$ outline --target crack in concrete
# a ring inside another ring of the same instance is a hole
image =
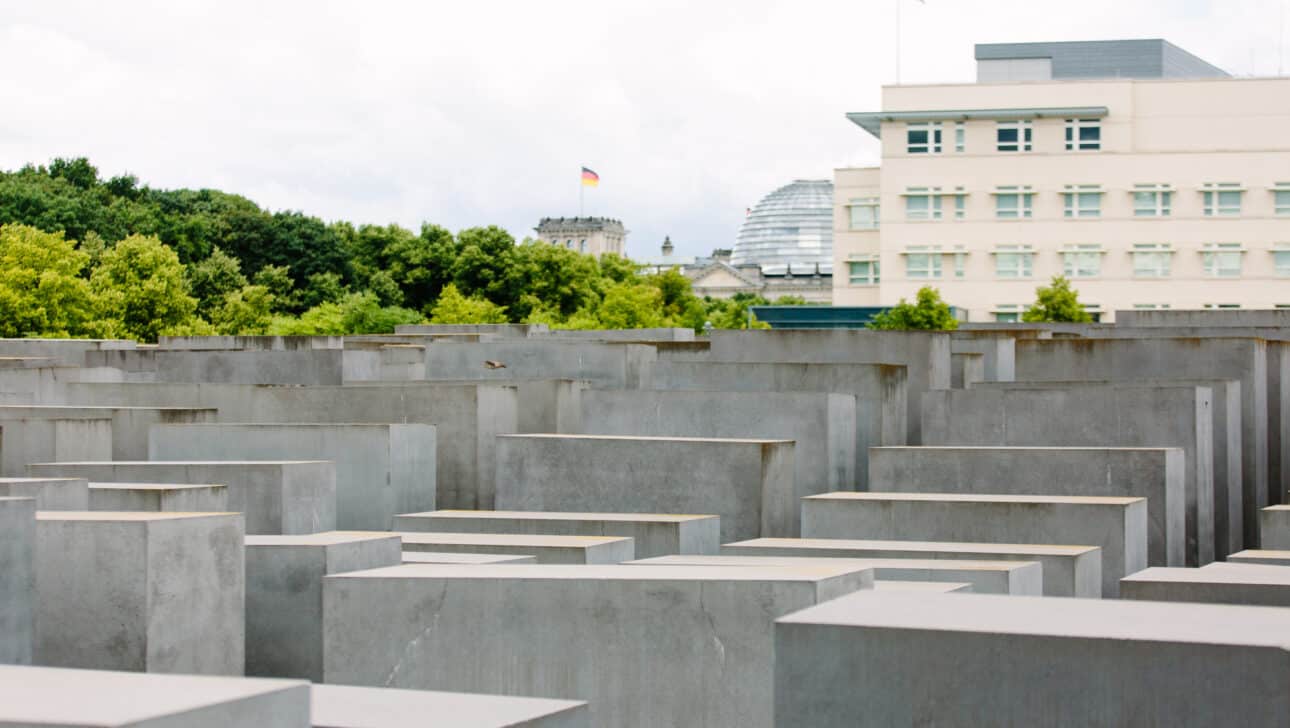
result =
[[[444,606],[448,589],[448,582],[445,581],[436,601],[437,605],[434,612],[430,617],[430,624],[405,644],[398,660],[387,675],[383,683],[383,687],[391,687],[407,661],[415,655],[417,648],[424,639],[432,634],[437,628],[440,616]]]

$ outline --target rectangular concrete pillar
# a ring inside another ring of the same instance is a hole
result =
[[[1275,550],[1290,549],[1290,505],[1277,505],[1265,507],[1258,512],[1261,548]]]
[[[316,684],[311,687],[314,728],[412,728],[425,725],[428,716],[444,716],[471,728],[591,728],[589,708],[587,702],[492,695]]]
[[[1274,607],[1290,607],[1290,570],[1282,566],[1217,562],[1198,569],[1176,568],[1150,568],[1121,579],[1121,598],[1161,602],[1193,602]]]
[[[33,498],[38,510],[90,510],[88,482],[85,478],[37,477],[35,478],[0,478],[0,497]]]
[[[596,536],[517,535],[511,534],[431,532],[398,532],[405,552],[451,552],[485,554],[530,555],[540,564],[618,564],[635,558],[632,538]]]
[[[807,498],[802,501],[803,536],[807,538],[830,538],[884,540],[924,540],[1011,543],[1043,543],[1094,546],[1102,549],[1102,595],[1117,596],[1119,579],[1147,567],[1147,521],[1145,498],[1027,496],[902,493],[836,493]]]
[[[77,418],[52,419],[44,418],[0,420],[0,439],[3,443],[0,453],[0,477],[21,477],[27,475],[28,463],[67,460],[110,460],[112,452],[112,429],[110,416],[95,419]]]
[[[30,498],[0,497],[0,664],[28,665],[32,663],[35,632],[36,598],[35,569],[35,501]]]
[[[49,666],[173,673],[242,675],[245,636],[243,519],[240,514],[199,514],[44,511],[37,513],[36,552],[38,606],[35,663]]]
[[[154,407],[115,407],[48,405],[35,406],[0,406],[0,424],[9,419],[91,419],[111,418],[111,460],[139,460],[147,457],[148,431],[153,424],[182,424],[217,421],[217,410],[212,408]]]
[[[799,528],[794,480],[794,442],[778,440],[627,437],[579,435],[506,435],[497,437],[497,509],[570,511],[714,514],[719,516],[722,542],[766,536],[795,536]]]
[[[460,553],[432,552],[417,551],[405,551],[402,555],[402,564],[473,564],[477,565],[492,564],[537,564],[537,559],[531,555]]]
[[[124,483],[93,483],[89,485],[90,505],[88,510],[101,511],[186,512],[220,512],[229,511],[227,487],[223,485],[207,484]]]

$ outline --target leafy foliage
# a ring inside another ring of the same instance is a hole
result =
[[[895,306],[874,316],[868,324],[868,328],[882,330],[952,330],[957,328],[958,324],[949,307],[941,298],[938,290],[929,286],[923,286],[917,293],[916,303],[912,304],[903,299]]]
[[[17,225],[0,226],[0,337],[38,336],[62,337],[89,335],[93,330],[94,306],[89,284],[81,275],[89,260],[88,254],[78,250],[59,233],[46,233],[32,227]]]
[[[1037,300],[1023,312],[1022,322],[1063,322],[1088,323],[1093,319],[1079,301],[1077,291],[1071,288],[1070,281],[1062,276],[1055,276],[1047,287],[1040,287],[1036,290]]]
[[[441,293],[437,302],[433,306],[430,319],[433,324],[491,324],[506,323],[507,319],[504,308],[478,296],[467,297],[462,295],[454,284],[449,284]]]
[[[119,242],[104,253],[90,277],[90,287],[97,298],[96,305],[101,319],[111,322],[110,334],[151,342],[170,329],[190,323],[195,316],[197,300],[189,295],[184,277],[184,268],[174,250],[166,246],[155,237],[134,235]]]

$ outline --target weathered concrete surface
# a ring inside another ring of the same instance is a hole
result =
[[[907,369],[907,444],[922,444],[920,397],[926,391],[950,388],[950,334],[941,332],[903,332],[832,329],[825,330],[736,331],[732,330],[716,330],[711,333],[711,347],[706,359],[715,362],[798,362],[821,363],[875,363],[905,365]]]
[[[1241,385],[1242,463],[1243,467],[1245,548],[1257,547],[1256,511],[1269,503],[1267,397],[1267,346],[1264,341],[1248,338],[1138,338],[1131,339],[1063,340],[1019,340],[1017,344],[1017,379],[1022,380],[1090,380],[1188,377],[1238,379]]]
[[[326,577],[324,587],[325,679],[330,683],[523,695],[588,701],[593,725],[640,726],[692,725],[753,728],[772,725],[771,619],[862,588],[867,573],[840,567],[718,569],[681,566],[463,566],[415,564]]]
[[[310,724],[309,686],[306,682],[222,677],[148,674],[41,667],[0,667],[0,726],[56,726],[63,728],[221,728],[232,726],[252,726],[267,728],[308,728]]]
[[[9,420],[33,420],[45,418],[55,420],[81,419],[96,420],[108,417],[111,421],[111,460],[137,460],[147,458],[148,430],[152,425],[161,423],[180,424],[216,421],[217,410],[212,408],[150,407],[96,407],[51,405],[29,406],[12,406],[0,406],[0,425]]]
[[[779,439],[794,441],[796,497],[840,490],[854,490],[856,481],[856,396],[847,394],[804,392],[648,391],[588,390],[581,395],[581,422],[571,434],[672,437]]]
[[[958,389],[966,388],[974,384],[986,381],[985,374],[984,354],[971,352],[969,353],[953,353],[951,359],[951,388]]]
[[[426,378],[432,380],[453,380],[576,379],[589,380],[608,387],[638,389],[648,385],[649,366],[656,358],[655,348],[646,345],[564,341],[550,338],[520,340],[514,339],[481,343],[432,343],[426,346]],[[485,365],[486,361],[501,363],[504,367],[491,368]]]
[[[39,417],[30,419],[0,419],[0,442],[4,443],[0,451],[0,477],[23,477],[28,463],[64,460],[106,460],[112,457],[112,418],[105,416],[96,419]]]
[[[591,728],[590,713],[587,702],[522,697],[332,685],[312,685],[313,728],[410,728],[426,724],[427,718],[433,716],[435,728],[506,728],[520,726],[527,728]]]
[[[1015,377],[1015,345],[1016,335],[1008,332],[995,333],[982,331],[952,331],[951,336],[951,355],[978,353],[983,356],[983,381],[1013,381]]]
[[[523,338],[550,333],[549,327],[545,324],[417,324],[413,325],[396,325],[395,330],[396,335],[440,335],[463,334],[490,334],[506,338]]]
[[[1215,542],[1214,531],[1212,445],[1212,392],[1208,387],[1162,384],[1155,387],[1052,389],[1010,389],[980,388],[931,392],[924,397],[925,445],[1157,447],[1180,447],[1185,452],[1187,563],[1194,565],[1212,562]]]
[[[323,577],[327,575],[402,564],[398,535],[367,535],[332,532],[309,535],[287,536],[247,536],[246,541],[246,608],[245,669],[247,675],[301,678],[317,682],[323,679]]]
[[[973,589],[971,583],[937,582],[903,581],[892,581],[876,580],[873,586],[873,590],[884,591],[893,591],[927,593],[971,593]]]
[[[156,482],[186,484],[223,484],[226,488],[229,510],[244,513],[247,534],[285,534],[312,533],[334,529],[336,525],[336,473],[334,463],[327,461],[229,461],[68,462],[34,463],[28,468],[33,476],[58,476],[83,478],[99,483]]]
[[[1282,566],[1215,562],[1200,569],[1170,568],[1150,568],[1121,579],[1121,598],[1165,602],[1196,602],[1281,607],[1290,606],[1290,570]]]
[[[848,558],[750,555],[673,555],[628,562],[632,565],[685,565],[710,567],[715,569],[781,567],[843,566],[872,572],[873,579],[968,583],[976,592],[1036,596],[1042,595],[1042,565],[1037,562],[867,558]],[[866,589],[873,586],[867,581]]]
[[[442,510],[438,511],[395,516],[394,531],[534,535],[612,536],[633,538],[636,559],[671,554],[716,554],[720,548],[720,520],[718,516],[653,514],[514,511],[479,511]]]
[[[37,510],[90,510],[88,482],[83,478],[65,477],[48,477],[46,478],[0,478],[0,497],[33,498]]]
[[[1100,546],[1102,553],[1102,595],[1117,596],[1119,579],[1147,567],[1147,516],[1145,499],[1120,497],[1028,496],[905,493],[842,493],[808,497],[802,501],[803,538],[890,539],[1009,543],[1039,543]]]
[[[152,352],[155,362],[156,380],[162,382],[203,383],[338,385],[344,382],[344,352],[339,350],[307,349],[308,350],[202,351],[160,350]],[[98,354],[106,358],[97,365],[114,366],[108,358],[112,354]],[[91,367],[96,363],[89,359]]]
[[[1261,539],[1261,548],[1274,550],[1285,549],[1290,549],[1290,505],[1276,505],[1261,509],[1258,514]]]
[[[229,512],[227,487],[219,484],[120,483],[91,483],[88,488],[90,504],[88,510],[101,511],[179,512]]]
[[[1228,563],[1243,563],[1282,566],[1290,566],[1290,550],[1248,550],[1228,555]]]
[[[27,665],[32,663],[35,635],[36,591],[35,576],[35,501],[30,498],[0,497],[0,665],[7,664]]]
[[[309,386],[94,384],[68,386],[67,400],[102,405],[156,405],[182,403],[189,406],[218,407],[221,423],[372,423],[433,424],[436,428],[436,502],[446,507],[472,508],[491,507],[495,434],[522,432],[519,392],[527,392],[524,383],[453,382],[418,382],[346,385],[342,387]]]
[[[793,478],[794,445],[791,441],[550,435],[498,436],[496,478],[497,508],[504,510],[714,514],[720,517],[722,542],[765,536],[797,536],[799,518]]]
[[[49,666],[176,673],[242,675],[245,637],[243,520],[241,514],[118,513],[45,511],[36,513],[36,556],[38,611],[34,663]]]
[[[721,548],[721,554],[744,556],[785,556],[845,558],[1040,562],[1042,566],[1043,595],[1088,598],[1101,598],[1101,550],[1094,546],[1067,546],[1043,544],[1014,544],[836,539],[783,539],[767,538],[724,544]]]
[[[426,424],[214,424],[210,425],[158,425],[151,428],[149,458],[155,460],[329,459],[335,461],[336,527],[343,529],[388,530],[395,514],[435,509],[436,497],[436,427]]]
[[[870,490],[876,492],[950,492],[980,494],[1027,495],[1120,496],[1147,498],[1148,513],[1148,565],[1177,566],[1185,565],[1185,459],[1181,448],[995,447],[924,446],[918,447],[874,448],[870,454]]]
[[[868,590],[781,618],[775,625],[775,705],[777,724],[800,727],[933,725],[942,728],[1007,725],[1012,726],[1277,726],[1290,714],[1290,660],[1283,643],[1290,626],[1290,610],[1191,604],[1168,604],[1115,600],[1040,599],[989,595],[905,593]]]
[[[537,564],[537,559],[531,555],[463,553],[427,552],[402,552],[402,563],[409,564],[473,564],[477,565],[496,564]]]
[[[837,364],[725,362],[661,360],[653,364],[652,386],[657,389],[772,392],[832,392],[856,395],[856,490],[864,490],[867,473],[868,447],[905,444],[908,402],[906,366],[900,365],[874,364]]]
[[[526,535],[482,533],[418,532],[401,532],[396,534],[402,538],[402,547],[405,552],[449,552],[484,554],[531,555],[541,564],[616,564],[636,558],[632,538],[597,536],[578,536]]]

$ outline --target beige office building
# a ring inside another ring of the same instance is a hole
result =
[[[1168,43],[1159,40],[979,45],[977,83],[884,86],[882,111],[847,115],[860,127],[881,139],[881,167],[837,169],[834,187],[834,305],[892,305],[930,283],[973,321],[1014,320],[1054,275],[1068,276],[1091,311],[1108,320],[1115,309],[1231,307],[1256,308],[1290,307],[1290,78],[1235,78]]]

